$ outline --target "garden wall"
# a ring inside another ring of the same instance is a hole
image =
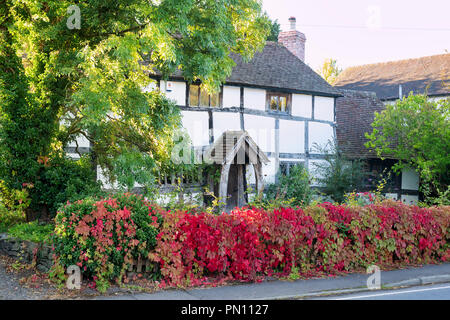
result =
[[[35,263],[38,270],[42,272],[47,272],[51,267],[53,263],[52,254],[52,250],[50,245],[17,239],[10,237],[6,234],[0,234],[0,253],[11,257],[28,264]]]

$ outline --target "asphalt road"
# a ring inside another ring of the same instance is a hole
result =
[[[400,289],[383,290],[379,290],[368,292],[364,292],[345,295],[340,295],[329,297],[318,298],[315,300],[450,300],[450,283],[443,283],[445,284],[440,284],[424,286],[420,286]]]

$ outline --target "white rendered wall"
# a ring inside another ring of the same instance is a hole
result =
[[[113,184],[109,183],[109,182],[100,166],[97,166],[97,180],[101,182],[103,186],[104,189],[108,189],[110,190],[114,189],[118,189],[118,185],[116,182]]]
[[[143,91],[146,92],[150,92],[156,90],[158,87],[158,82],[156,80],[152,80],[150,83],[150,84],[143,88]]]
[[[268,158],[270,162],[267,164],[262,166],[262,170],[263,180],[265,185],[275,183],[276,168],[275,167],[275,158],[271,157]]]
[[[177,105],[185,106],[186,102],[186,84],[185,82],[177,81],[167,81],[167,91],[166,88],[166,81],[161,80],[160,84],[160,88],[161,92],[165,94],[167,98],[174,100]]]
[[[262,89],[244,88],[244,107],[250,109],[254,109],[258,110],[265,111],[266,97],[266,91]]]
[[[402,174],[401,189],[412,190],[419,190],[419,176],[417,172],[410,168],[406,168],[402,170]]]
[[[66,153],[67,156],[73,160],[78,160],[80,159],[80,155],[77,153]]]
[[[89,140],[86,139],[85,136],[81,135],[78,135],[76,139],[79,148],[89,148],[90,146]],[[76,145],[75,141],[73,141],[68,144],[68,147],[76,147]]]
[[[401,195],[401,201],[406,204],[409,205],[416,205],[418,203],[418,199],[419,200],[417,195]]]
[[[386,193],[385,196],[388,200],[389,199],[398,200],[398,194],[394,193]]]
[[[158,205],[163,206],[165,206],[175,202],[179,202],[179,198],[178,194],[168,193],[161,193],[156,197],[155,201]],[[201,205],[201,199],[202,195],[198,193],[185,193],[183,194],[184,200],[185,202],[189,202],[195,204]]]
[[[322,174],[321,174],[316,165],[317,163],[319,166],[323,166],[329,164],[324,160],[309,160],[309,166],[308,170],[310,175],[312,178],[311,186],[320,186],[319,181],[318,183],[317,178],[323,178]]]
[[[271,157],[269,157],[269,163],[265,165],[263,165],[262,170],[264,186],[275,183],[276,170],[275,165],[275,158]],[[254,185],[256,182],[255,173],[253,165],[252,166],[251,164],[246,166],[246,179],[248,184],[250,184]],[[257,190],[252,190],[255,191]]]
[[[224,131],[231,130],[240,130],[240,114],[237,112],[213,112],[213,129],[214,139],[217,140],[221,136]]]
[[[182,125],[187,131],[191,139],[193,146],[204,146],[209,144],[209,118],[207,112],[195,111],[182,111]]]
[[[313,148],[314,143],[316,143],[323,148],[327,145],[329,141],[333,141],[334,137],[334,130],[332,126],[328,124],[324,123],[314,122],[309,122],[308,127],[309,125],[309,144],[310,152],[315,153],[318,151]]]
[[[240,107],[240,87],[228,86],[223,86],[223,107],[225,108],[236,107]]]
[[[312,95],[294,94],[292,96],[292,115],[295,116],[310,118],[312,117]]]
[[[301,159],[289,158],[280,158],[280,163],[284,162],[288,162],[292,163],[295,162],[297,164],[301,164],[305,165],[305,160]]]
[[[248,184],[255,184],[256,182],[255,173],[254,168],[252,164],[248,164],[250,165],[246,165],[246,179]]]
[[[450,99],[450,96],[437,96],[433,97],[429,97],[428,100],[434,102],[435,102],[446,99]]]
[[[275,152],[275,119],[271,117],[267,117],[254,115],[244,114],[244,127],[251,137],[260,148],[265,152]]]
[[[314,119],[330,121],[333,122],[334,120],[334,98],[315,96],[314,101]]]
[[[279,152],[284,153],[305,153],[305,136],[305,126],[303,121],[281,120],[279,122],[279,141],[280,145]]]

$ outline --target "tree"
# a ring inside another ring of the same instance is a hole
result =
[[[337,78],[342,71],[342,69],[338,67],[337,62],[337,61],[331,58],[325,60],[320,69],[317,70],[317,73],[323,77],[323,79],[327,81],[330,85],[334,85],[335,81],[336,82]]]
[[[421,189],[425,196],[436,195],[447,190],[450,180],[450,99],[435,101],[429,99],[426,94],[422,95],[415,95],[411,94],[406,98],[397,100],[395,104],[387,105],[386,109],[380,113],[375,113],[375,118],[372,124],[373,130],[370,134],[366,132],[366,136],[369,140],[365,146],[375,150],[380,157],[390,156],[400,160],[393,169],[397,171],[407,166],[414,168],[419,172],[422,182]]]
[[[279,24],[277,19],[273,21],[271,21],[270,32],[269,37],[268,35],[267,41],[279,42],[278,41],[278,37],[281,30],[280,28],[280,24]]]
[[[11,188],[20,188],[23,184],[34,185],[40,178],[39,172],[52,163],[52,159],[61,155],[67,145],[81,135],[90,141],[96,163],[101,166],[112,179],[116,178],[121,185],[130,188],[137,182],[145,186],[151,185],[159,168],[168,161],[175,131],[180,125],[180,114],[178,109],[158,91],[145,92],[141,89],[152,83],[148,73],[159,72],[164,79],[176,70],[180,70],[188,81],[200,80],[208,91],[216,91],[230,74],[235,62],[229,56],[231,52],[239,54],[248,61],[255,52],[263,48],[271,24],[262,11],[258,0],[207,0],[203,1],[177,0],[154,1],[140,0],[106,1],[76,1],[52,0],[43,2],[30,0],[0,0],[0,27],[1,37],[0,74],[1,113],[0,134],[2,152],[0,166],[1,179]]]

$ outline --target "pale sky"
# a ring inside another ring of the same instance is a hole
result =
[[[298,0],[262,0],[264,9],[273,20],[278,19],[282,30],[289,30],[288,17],[295,16],[297,20],[297,29],[306,35],[306,61],[313,69],[317,69],[327,57],[336,59],[340,67],[345,68],[349,66],[419,57],[450,52],[450,0]]]

